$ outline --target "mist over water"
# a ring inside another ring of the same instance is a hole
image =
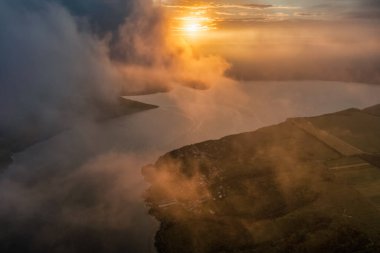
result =
[[[363,108],[380,102],[380,87],[363,84],[310,81],[303,82],[277,82],[221,83],[208,90],[202,91],[179,87],[168,93],[162,93],[131,98],[144,102],[159,105],[158,109],[150,110],[100,123],[89,122],[83,123],[50,139],[33,146],[22,152],[14,155],[14,161],[0,177],[0,225],[4,228],[0,233],[0,244],[3,249],[18,249],[26,252],[68,252],[153,252],[154,234],[158,227],[157,222],[148,214],[143,201],[143,193],[147,186],[141,174],[141,167],[154,162],[158,157],[171,150],[189,144],[255,129],[280,122],[290,117],[318,115],[352,107]]]

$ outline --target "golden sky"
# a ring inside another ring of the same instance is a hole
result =
[[[272,21],[293,20],[332,20],[343,19],[353,17],[363,17],[376,16],[379,14],[377,10],[380,5],[377,0],[331,0],[264,0],[260,1],[240,0],[221,0],[217,1],[205,0],[197,1],[181,0],[155,0],[163,6],[179,16],[190,15],[204,15],[212,18],[217,22],[251,22],[264,21],[268,22]]]
[[[380,50],[379,22],[380,18],[380,1],[376,0],[266,0],[259,1],[241,0],[222,0],[218,1],[204,0],[199,1],[179,0],[161,0],[159,3],[169,14],[173,31],[181,35],[195,48],[200,49],[202,53],[219,55],[228,60],[232,66],[231,74],[239,78],[288,79],[310,78],[319,79],[327,78],[333,80],[366,80],[369,75],[374,81],[380,78],[367,73],[375,73],[374,69],[378,64],[378,57]]]

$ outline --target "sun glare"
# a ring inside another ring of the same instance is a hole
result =
[[[204,31],[207,31],[212,29],[212,21],[211,19],[206,17],[192,16],[188,16],[186,17],[182,17],[178,18],[179,23],[175,30],[181,33],[183,33],[189,35],[194,35],[199,34]]]
[[[202,26],[198,23],[190,23],[186,25],[183,28],[184,31],[189,32],[198,32],[202,30]]]

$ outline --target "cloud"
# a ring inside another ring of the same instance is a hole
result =
[[[273,5],[265,4],[252,4],[254,3],[248,4],[227,4],[229,3],[221,4],[217,4],[210,2],[212,3],[205,1],[207,2],[195,3],[186,3],[181,5],[181,4],[176,2],[176,4],[175,5],[169,4],[165,4],[162,6],[170,8],[187,9],[261,9],[273,7]]]
[[[149,252],[153,242],[149,235],[154,235],[155,223],[147,217],[145,208],[140,199],[145,186],[137,171],[145,157],[140,157],[132,153],[115,153],[110,152],[98,156],[77,166],[67,167],[61,165],[54,168],[45,169],[36,167],[30,165],[26,168],[20,167],[11,167],[13,171],[3,175],[0,181],[0,197],[2,204],[0,208],[0,248],[1,252],[76,252],[80,253],[89,252]],[[78,161],[79,157],[71,156],[70,158]],[[31,168],[33,172],[27,173]],[[51,148],[57,148],[54,144]],[[48,159],[48,163],[53,161]]]
[[[1,109],[0,133],[5,136],[11,132],[18,133],[19,129],[33,122],[33,127],[45,129],[60,127],[65,128],[78,121],[96,118],[103,106],[115,104],[119,95],[128,93],[161,91],[169,89],[174,85],[183,85],[206,88],[214,84],[223,74],[228,65],[223,59],[213,56],[203,56],[197,53],[181,39],[170,37],[167,27],[167,19],[162,9],[154,7],[150,0],[136,1],[123,1],[119,0],[109,1],[98,0],[94,1],[69,1],[49,0],[13,1],[5,0],[0,2],[0,38],[0,52],[2,56],[0,60],[0,83],[2,91],[0,95]]]
[[[1,120],[0,129],[5,131],[31,124],[45,126],[52,124],[68,123],[76,117],[91,118],[96,114],[96,105],[112,103],[117,96],[117,86],[105,85],[115,79],[110,61],[107,56],[107,50],[104,43],[96,39],[89,33],[80,32],[73,18],[63,7],[53,3],[39,4],[32,6],[25,4],[2,1],[0,5],[0,34],[1,38],[0,45],[1,58],[0,63],[1,68],[0,79],[1,90],[0,97],[2,109],[0,113]]]
[[[358,19],[377,20],[380,16],[379,17],[380,6],[378,1],[374,0],[364,0],[342,1],[333,1],[322,0],[318,1],[308,1],[303,4],[303,12],[314,14],[321,14],[319,19],[326,20],[335,20],[339,19],[343,20],[352,19]]]
[[[137,7],[138,1],[113,0],[109,1],[101,0],[84,0],[80,1],[72,0],[52,0],[58,3],[65,7],[74,15],[88,22],[93,31],[100,34],[103,34],[111,32],[116,33],[119,26],[124,23],[126,17],[130,15]],[[143,4],[148,4],[148,1],[144,0],[139,2]]]
[[[231,77],[242,80],[327,80],[380,84],[380,76],[379,67],[380,63],[379,46],[380,38],[377,32],[378,22],[370,22],[363,20],[317,21],[304,21],[260,22],[251,21],[244,25],[238,23],[225,23],[225,32],[214,36],[204,46],[205,51],[222,55],[232,64],[228,72]],[[239,34],[245,34],[244,38],[239,39]]]
[[[278,1],[271,1],[268,3],[239,3],[229,0],[216,2],[210,1],[178,1],[174,0],[164,4],[164,6],[181,10],[206,10],[210,13],[217,16],[218,12],[226,13],[226,10],[233,14],[230,20],[224,15],[217,17],[225,21],[239,21],[239,14],[242,9],[251,17],[248,21],[253,21],[259,22],[264,21],[268,22],[273,21],[284,20],[277,17],[280,12],[288,15],[285,20],[301,19],[306,20],[336,20],[355,19],[359,18],[363,19],[372,20],[379,18],[379,8],[378,1],[374,0],[358,0],[346,1],[310,0],[286,2]],[[248,22],[246,18],[240,20],[241,23]],[[256,16],[262,16],[262,19],[257,19]],[[298,15],[300,14],[308,14],[306,15]]]
[[[121,129],[101,129],[112,135],[102,139],[99,132],[94,131],[94,121],[104,109],[117,103],[119,96],[128,93],[163,91],[179,85],[205,89],[224,79],[223,74],[228,65],[223,59],[216,56],[204,56],[195,51],[183,39],[168,35],[167,18],[162,9],[154,7],[149,0],[115,1],[95,0],[91,1],[27,0],[2,0],[0,5],[0,151],[7,149],[8,145],[17,146],[26,139],[40,135],[44,136],[65,129],[78,127],[82,130],[70,138],[70,131],[53,139],[47,150],[38,150],[38,145],[32,147],[32,156],[20,163],[14,162],[0,175],[0,252],[81,252],[142,252],[150,252],[152,245],[152,221],[147,219],[140,195],[145,188],[138,170],[153,153],[147,151],[141,156],[130,150],[115,151],[115,143],[120,143],[120,136],[132,129],[143,129],[150,126],[140,125],[136,127],[133,122]],[[136,130],[126,145],[137,148],[145,143]],[[33,153],[35,147],[39,152]]]
[[[375,0],[364,0],[366,1],[361,1],[357,3],[356,8],[350,11],[346,14],[348,18],[360,19],[375,20],[379,20],[380,18],[380,2]]]
[[[162,9],[142,9],[134,15],[126,20],[125,24],[119,27],[119,39],[112,49],[112,55],[115,60],[117,65],[126,78],[132,77],[131,83],[138,83],[137,87],[154,87],[166,89],[178,84],[198,88],[207,88],[215,84],[223,78],[223,74],[229,65],[224,59],[214,55],[208,55],[204,56],[195,50],[181,37],[171,34],[167,17],[162,13]],[[135,18],[135,16],[142,16],[145,18]]]

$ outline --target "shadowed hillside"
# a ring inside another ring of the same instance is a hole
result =
[[[143,174],[151,186],[146,193],[146,201],[150,208],[150,213],[162,223],[156,237],[156,247],[160,253],[191,252],[341,252],[380,252],[380,170],[379,165],[380,143],[380,118],[377,113],[379,105],[364,110],[352,109],[316,117],[291,119],[281,124],[260,129],[254,132],[238,134],[220,139],[187,146],[164,155],[155,164],[143,168]]]
[[[362,111],[364,111],[370,114],[372,114],[376,116],[380,116],[380,104],[370,107],[367,108]]]

